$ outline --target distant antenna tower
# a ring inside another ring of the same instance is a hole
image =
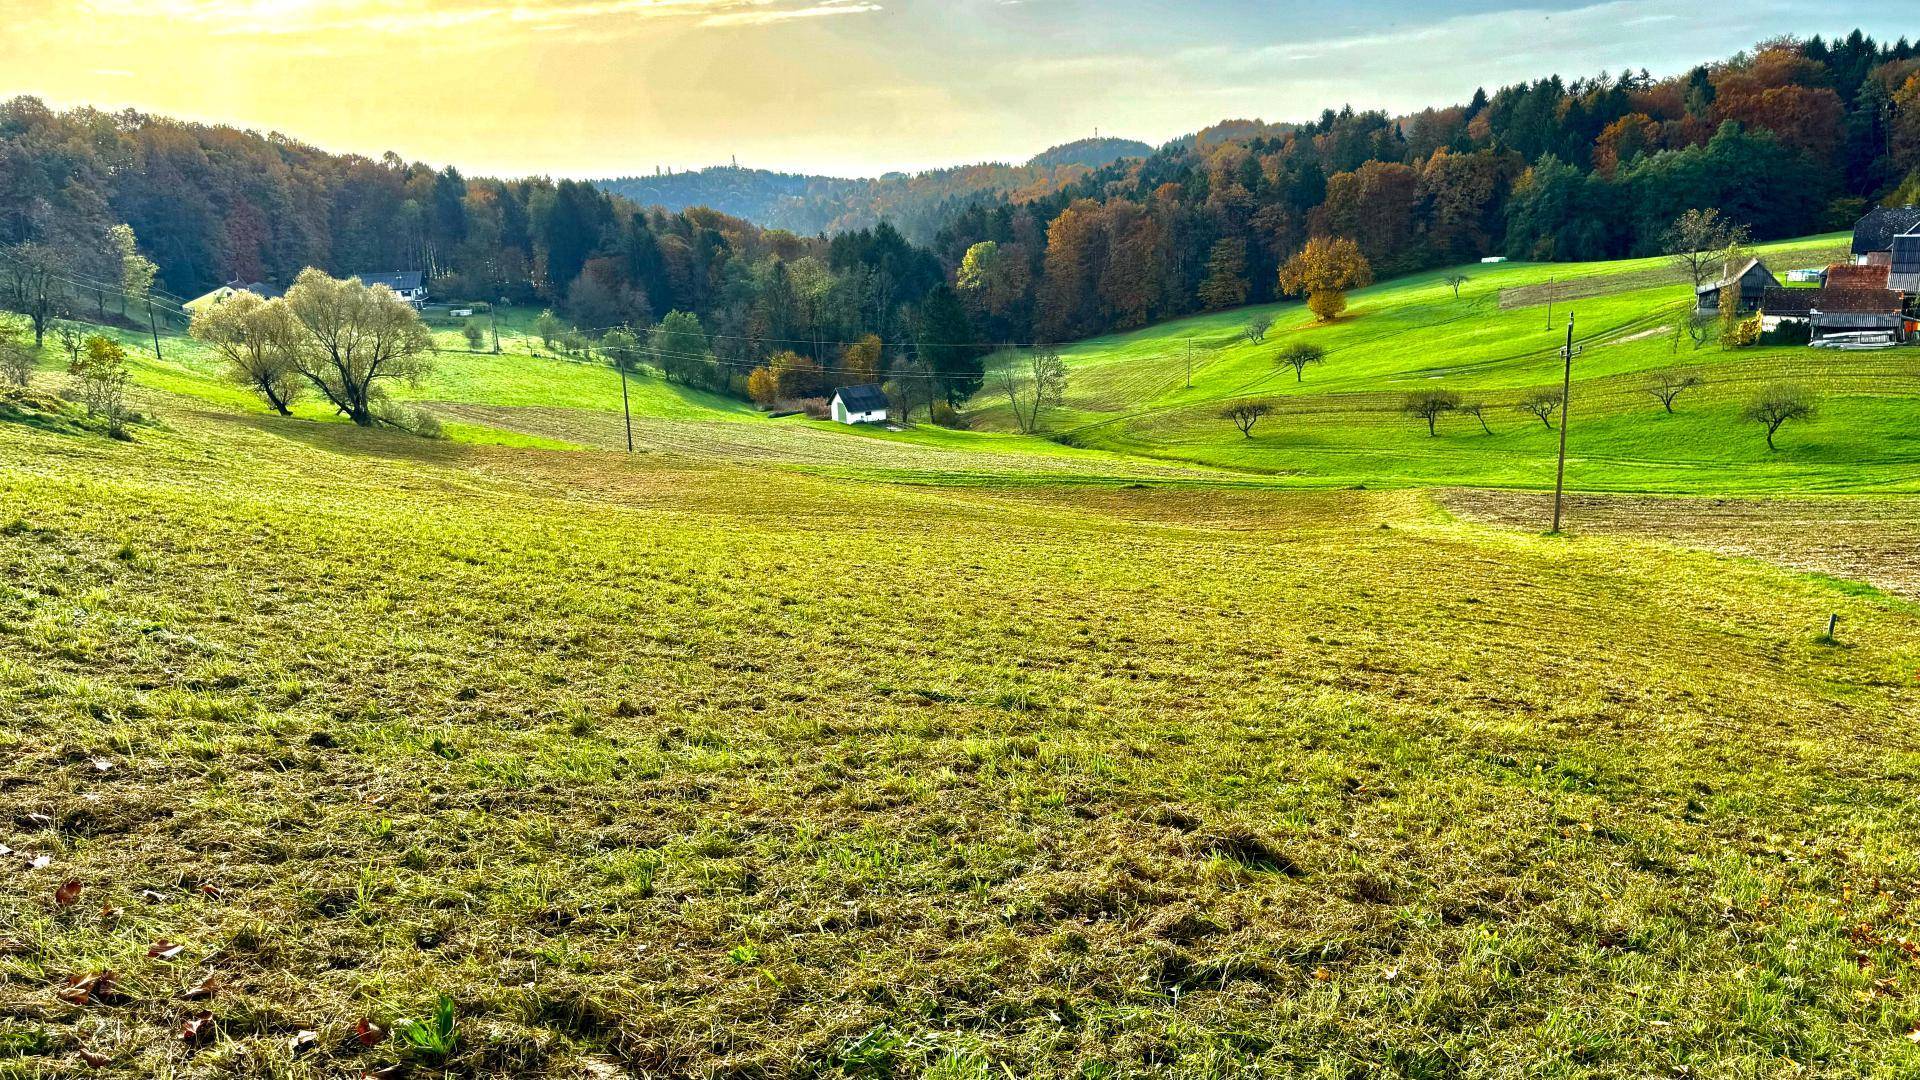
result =
[[[731,163],[734,168],[738,168],[737,154],[734,154],[730,156],[731,158]]]

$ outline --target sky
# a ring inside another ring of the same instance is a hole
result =
[[[1784,33],[1842,35],[1856,26],[1885,39],[1913,32],[1913,0],[1752,0],[1742,5],[1661,0],[1428,0],[1415,4],[1362,0],[679,0],[2,0],[10,30],[0,37],[0,98],[30,93],[58,106],[92,104],[280,132],[331,151],[400,155],[481,175],[602,177],[726,163],[848,176],[1028,157],[1046,147],[1099,133],[1159,143],[1227,118],[1306,119],[1343,104],[1401,112],[1465,101],[1475,89],[1558,73],[1568,76],[1643,67],[1665,75]]]

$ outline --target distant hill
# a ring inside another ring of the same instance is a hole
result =
[[[1097,169],[1127,158],[1140,158],[1149,156],[1155,151],[1152,146],[1138,141],[1118,138],[1089,138],[1053,147],[1035,156],[1027,163],[1031,166],[1044,167],[1076,165]]]
[[[693,171],[595,181],[603,189],[643,205],[678,211],[694,206],[704,206],[763,225],[807,235],[868,227],[885,217],[912,239],[924,243],[932,239],[952,202],[978,196],[1031,196],[1048,194],[1116,161],[1153,154],[1153,147],[1139,141],[1117,138],[1089,138],[1050,148],[1021,165],[986,163],[911,173],[891,173],[877,178],[855,179],[720,166]]]

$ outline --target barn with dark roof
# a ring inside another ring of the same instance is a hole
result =
[[[833,420],[845,424],[878,423],[887,421],[888,415],[888,401],[880,387],[871,383],[835,389],[830,411]]]

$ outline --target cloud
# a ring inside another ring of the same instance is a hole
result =
[[[157,18],[199,24],[209,33],[228,35],[288,35],[333,32],[413,34],[487,25],[504,25],[533,30],[565,30],[585,21],[675,19],[707,26],[758,26],[798,19],[870,13],[883,10],[874,0],[513,0],[418,0],[409,8],[372,0],[78,0],[81,11],[92,18]]]

